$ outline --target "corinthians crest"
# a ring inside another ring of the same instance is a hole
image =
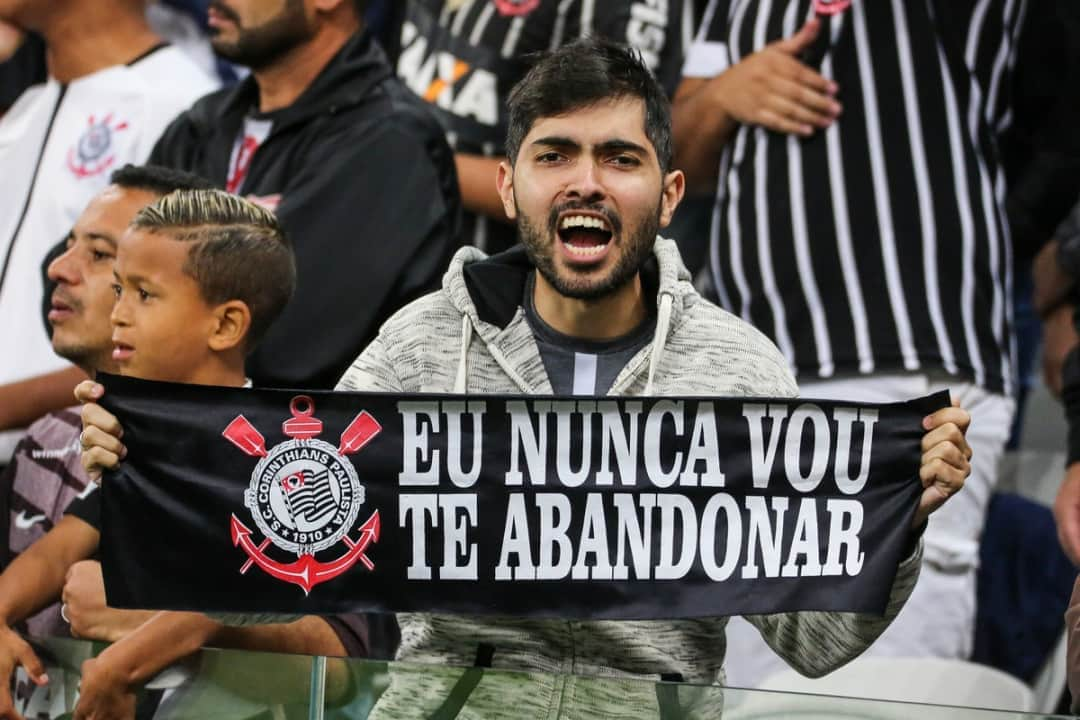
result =
[[[87,126],[74,146],[69,149],[67,157],[67,167],[76,177],[81,179],[97,175],[112,167],[116,159],[113,150],[115,135],[128,129],[128,123],[121,121],[114,122],[112,112],[97,120],[93,114],[89,116]]]
[[[263,435],[242,415],[238,415],[221,434],[247,455],[260,458],[252,474],[250,484],[244,495],[245,503],[264,539],[258,545],[252,538],[252,532],[234,513],[231,518],[231,540],[249,556],[239,571],[244,575],[254,564],[278,580],[299,585],[308,594],[314,586],[342,574],[358,562],[373,571],[374,565],[364,552],[380,537],[380,518],[376,509],[360,527],[355,541],[351,536],[365,498],[365,491],[352,464],[345,456],[358,452],[382,430],[380,424],[366,411],[360,412],[342,433],[338,447],[319,439],[323,429],[323,422],[314,416],[314,402],[309,396],[299,395],[290,402],[291,418],[283,421],[282,430],[290,439],[267,450]],[[283,551],[296,554],[297,560],[287,563],[275,561],[265,553],[270,544]],[[320,561],[315,557],[339,544],[345,545],[343,551],[330,561]]]

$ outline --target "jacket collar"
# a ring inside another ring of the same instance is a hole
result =
[[[525,319],[521,304],[526,279],[533,268],[524,249],[517,247],[490,258],[474,247],[463,247],[456,253],[443,280],[443,287],[451,302],[463,314],[461,350],[454,392],[464,392],[467,385],[469,348],[474,334],[487,346],[490,353],[523,393],[551,394],[551,387],[531,329]],[[632,361],[616,381],[616,388],[621,389],[629,382],[628,372],[640,373],[648,353],[646,394],[650,393],[669,338],[680,323],[685,304],[692,304],[696,295],[676,245],[673,241],[657,237],[652,257],[642,269],[645,290],[657,299],[657,325],[653,343]]]
[[[293,104],[274,112],[255,116],[274,119],[274,133],[293,125],[305,122],[318,115],[335,113],[368,100],[375,86],[393,77],[393,72],[382,50],[369,32],[365,31],[353,35]],[[229,92],[214,118],[204,118],[205,122],[225,127],[241,125],[244,117],[252,113],[258,102],[258,87],[254,77],[248,76]]]
[[[521,306],[527,279],[534,267],[522,245],[516,245],[508,250],[490,257],[474,253],[468,253],[469,259],[463,258],[460,270],[468,297],[477,319],[505,330]],[[659,288],[661,275],[657,254],[652,255],[642,268],[642,279],[646,297],[656,298]],[[449,280],[455,264],[451,263],[451,270],[446,274]]]

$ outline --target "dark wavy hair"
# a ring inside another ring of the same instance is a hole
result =
[[[513,165],[524,139],[537,119],[558,116],[608,100],[639,97],[645,104],[645,133],[654,147],[663,174],[670,169],[672,158],[671,118],[670,103],[663,89],[636,51],[618,43],[598,38],[585,38],[566,45],[552,52],[540,56],[524,77],[511,91],[508,101],[509,119],[506,147],[509,162]]]

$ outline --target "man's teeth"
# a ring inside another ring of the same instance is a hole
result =
[[[560,226],[560,230],[574,229],[579,228],[594,229],[604,231],[610,231],[605,221],[599,218],[588,216],[566,216],[563,220]]]
[[[563,246],[569,250],[573,254],[579,256],[595,256],[603,252],[606,247],[606,244],[593,246],[577,246],[563,241]]]

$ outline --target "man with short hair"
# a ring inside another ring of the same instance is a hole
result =
[[[340,389],[392,392],[512,393],[517,394],[795,396],[798,390],[782,356],[764,336],[745,323],[702,299],[694,290],[674,243],[655,234],[667,225],[684,192],[682,172],[671,169],[670,115],[665,95],[644,66],[626,49],[601,41],[582,41],[562,48],[537,63],[510,95],[507,159],[499,165],[499,189],[506,213],[516,220],[522,247],[488,258],[472,247],[459,251],[445,278],[443,290],[408,306],[393,317],[340,381]],[[466,666],[473,664],[479,647],[493,647],[492,667],[578,674],[626,674],[709,684],[723,681],[725,618],[635,622],[567,622],[401,614],[403,638],[398,660]],[[912,525],[910,555],[899,565],[885,617],[839,613],[792,613],[748,618],[785,660],[805,675],[825,674],[861,653],[895,616],[915,585],[921,553],[920,530],[927,517],[964,483],[970,453],[962,434],[970,418],[954,406],[925,419],[923,494]],[[513,696],[515,712],[542,717],[558,696],[584,715],[605,701],[585,689],[577,701],[570,677],[564,690],[520,683]],[[406,680],[407,672],[380,699],[379,712],[406,717],[424,702],[436,706],[445,699]],[[479,692],[465,705],[481,717],[498,692]],[[644,700],[627,687],[627,707]]]
[[[19,349],[0,358],[0,432],[0,454],[0,465],[6,464],[23,427],[44,414],[70,405],[72,387],[85,375],[53,353],[37,313],[42,287],[38,267],[48,250],[65,235],[91,198],[107,186],[110,172],[128,162],[143,162],[166,124],[194,99],[217,87],[217,81],[198,68],[181,50],[164,44],[150,29],[145,18],[146,0],[49,0],[0,0],[0,20],[44,38],[49,80],[26,90],[0,120],[0,166],[4,172],[4,191],[0,196],[0,322],[6,347]]]
[[[293,300],[248,362],[248,374],[258,386],[329,388],[395,309],[435,287],[457,242],[459,202],[451,153],[433,116],[395,78],[380,48],[363,28],[356,0],[214,0],[210,5],[211,44],[220,57],[251,69],[251,76],[237,86],[206,97],[176,119],[153,150],[152,162],[198,173],[225,188],[274,210],[295,245],[299,283]]]
[[[635,54],[607,41],[589,40],[569,44],[539,61],[510,95],[508,159],[499,165],[499,189],[506,213],[516,219],[522,246],[490,258],[471,246],[457,252],[441,288],[396,313],[341,379],[338,389],[395,393],[660,396],[710,395],[793,397],[798,390],[782,356],[761,333],[698,296],[672,242],[656,235],[669,221],[683,194],[683,173],[671,169],[670,111],[664,91]],[[592,716],[617,706],[628,716],[655,716],[658,694],[651,683],[624,683],[614,698],[577,675],[617,675],[651,679],[676,678],[704,686],[723,681],[725,618],[635,621],[569,621],[401,613],[402,643],[396,659],[426,666],[395,668],[391,685],[381,696],[373,717],[491,717],[507,710],[520,717]],[[951,406],[924,419],[922,494],[908,533],[910,551],[899,565],[884,616],[813,612],[750,617],[778,653],[804,674],[821,675],[857,656],[888,625],[910,593],[918,574],[921,529],[929,515],[964,484],[970,453],[963,435],[970,419],[964,410]],[[116,418],[94,403],[84,406],[84,466],[93,476],[125,454]],[[484,675],[475,688],[459,669],[479,662],[501,669],[544,671],[552,676]],[[690,688],[677,696],[684,712],[710,699]],[[79,398],[93,402],[103,389],[84,382]]]
[[[516,241],[513,223],[505,214],[495,186],[499,159],[504,156],[507,118],[506,101],[512,87],[525,75],[533,55],[591,35],[625,43],[636,49],[671,95],[677,84],[684,48],[692,35],[692,2],[688,0],[569,0],[542,2],[535,0],[400,0],[400,34],[395,61],[397,73],[414,93],[432,105],[455,151],[455,160],[465,210],[463,240],[491,254],[506,249]]]
[[[218,190],[197,189],[203,182],[174,171],[134,167],[118,175],[119,185],[111,186],[79,221],[68,253],[54,261],[51,273],[59,282],[50,321],[55,325],[54,344],[76,356],[122,374],[155,380],[239,387],[245,385],[244,358],[287,303],[294,287],[295,269],[291,247],[275,217],[263,208]],[[75,636],[112,642],[111,646],[82,665],[80,694],[74,717],[131,717],[135,704],[135,687],[205,644],[275,652],[363,656],[367,650],[367,628],[359,615],[277,617],[252,627],[232,628],[199,613],[116,610],[106,606],[100,564],[86,561],[96,554],[101,535],[101,495],[92,491],[72,501],[59,521],[0,573],[0,717],[12,717],[11,697],[6,690],[13,669],[20,664],[37,686],[49,682],[40,659],[13,628],[30,614],[61,596],[61,612]],[[161,194],[156,190],[172,182],[195,187]],[[104,287],[114,302],[105,303]],[[78,428],[69,428],[74,443]]]
[[[137,211],[171,190],[204,187],[208,184],[200,178],[168,169],[125,166],[111,175],[110,184],[89,203],[68,234],[65,250],[48,266],[48,278],[56,284],[49,300],[48,321],[53,330],[52,345],[54,351],[92,377],[97,371],[116,372],[109,317],[115,298],[112,273],[117,241]],[[78,436],[81,429],[78,410],[68,409],[48,414],[31,425],[13,453],[12,461],[0,477],[0,529],[4,544],[3,567],[39,539],[59,521],[71,501],[94,491],[80,465]],[[68,624],[60,616],[59,605],[54,603],[27,618],[24,627],[33,636],[68,634]]]

